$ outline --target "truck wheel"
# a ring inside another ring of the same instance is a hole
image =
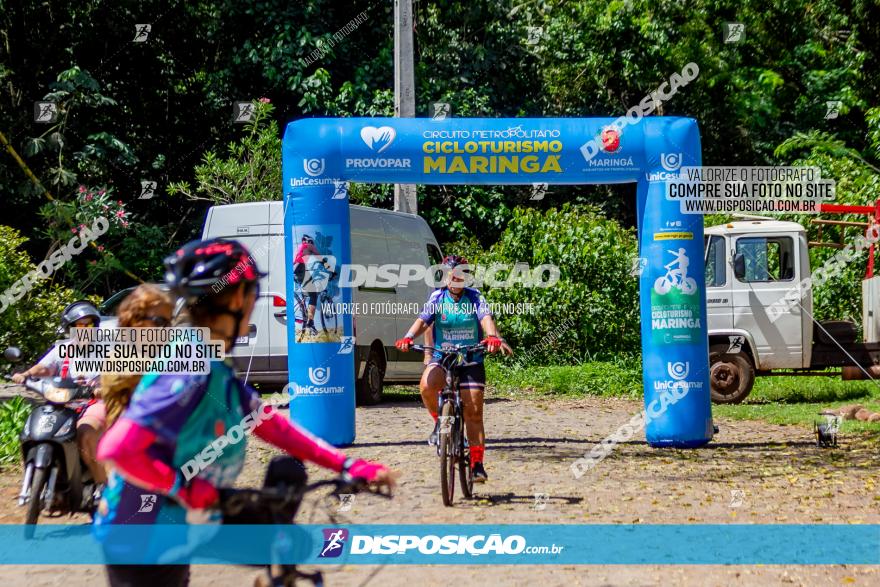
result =
[[[366,363],[362,377],[358,382],[356,396],[358,405],[375,405],[381,402],[382,397],[384,373],[382,367],[381,358],[375,350],[371,350]]]
[[[741,403],[749,394],[752,389],[755,378],[755,368],[748,353],[742,352],[731,354],[727,353],[728,345],[724,344],[710,346],[710,376],[711,398],[713,402],[721,404],[732,404]]]

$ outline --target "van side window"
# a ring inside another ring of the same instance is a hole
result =
[[[443,258],[441,253],[437,246],[436,246],[428,242],[427,247],[428,256],[431,265],[437,265],[442,263]]]
[[[795,272],[794,240],[789,237],[742,237],[737,240],[736,253],[743,255],[745,263],[745,275],[741,282],[768,282],[793,280]]]
[[[720,287],[726,285],[726,260],[725,249],[726,249],[724,237],[716,235],[706,237],[705,283],[707,287]]]
[[[430,265],[434,266],[442,264],[443,257],[438,247],[428,242],[427,247],[428,256]],[[443,278],[443,273],[439,268],[434,271],[433,279],[435,284],[440,283]]]

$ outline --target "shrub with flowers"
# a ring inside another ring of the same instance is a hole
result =
[[[107,219],[110,228],[94,244],[90,251],[85,251],[69,263],[64,274],[76,278],[78,289],[84,289],[86,285],[99,281],[122,269],[123,265],[113,252],[121,246],[132,226],[132,217],[122,200],[114,198],[113,187],[92,187],[81,185],[75,190],[75,197],[69,201],[56,200],[42,207],[40,213],[45,222],[43,232],[53,242],[46,255],[51,254],[57,247],[69,241],[72,236],[81,234],[84,229],[92,226],[96,219],[103,217]]]

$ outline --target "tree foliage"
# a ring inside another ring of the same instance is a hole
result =
[[[511,221],[495,244],[485,251],[473,240],[448,245],[445,250],[466,256],[471,264],[485,267],[496,263],[511,267],[517,263],[527,263],[533,270],[544,263],[559,267],[559,282],[551,287],[483,287],[487,300],[499,304],[519,304],[530,311],[496,315],[500,330],[516,349],[529,350],[528,362],[548,361],[559,363],[638,352],[639,340],[638,279],[630,274],[637,249],[634,232],[605,217],[593,207],[564,205],[560,208],[541,211],[525,208],[514,209]],[[547,340],[548,333],[560,333],[561,337]],[[497,278],[503,280],[508,273],[500,272]]]
[[[393,2],[351,1],[108,0],[0,0],[0,130],[43,186],[64,206],[77,206],[78,186],[103,186],[124,203],[132,224],[94,268],[73,264],[57,278],[69,286],[83,280],[103,295],[132,282],[131,274],[147,279],[157,275],[159,259],[176,245],[197,235],[208,204],[280,198],[279,135],[288,121],[309,116],[389,116],[393,114]],[[453,116],[618,116],[689,62],[698,63],[700,76],[661,107],[659,114],[693,116],[700,123],[704,163],[720,165],[815,163],[837,181],[841,200],[867,204],[875,199],[876,178],[870,170],[880,158],[877,98],[880,93],[880,4],[873,0],[694,0],[536,0],[432,0],[414,2],[416,115],[431,116],[433,102],[449,102]],[[528,188],[512,186],[425,186],[418,189],[420,210],[442,242],[474,243],[489,251],[512,227],[570,202],[630,228],[636,225],[634,187],[620,186],[552,186],[543,200],[531,200]],[[39,215],[49,199],[11,156],[0,154],[0,194],[8,223],[30,237],[23,245],[35,259],[53,246],[52,219]],[[853,313],[856,297],[848,290],[817,292],[819,314]],[[271,99],[259,122],[245,128],[231,122],[234,102]],[[352,201],[391,208],[391,186],[360,185],[352,187]],[[48,125],[34,123],[34,101],[57,101],[59,119]],[[725,43],[721,36],[723,22],[744,22],[746,36],[741,43]],[[157,198],[139,199],[144,180],[157,181]],[[825,118],[829,99],[843,102],[839,118]],[[135,23],[150,23],[148,38],[135,43]],[[336,34],[362,12],[366,19],[341,38]]]

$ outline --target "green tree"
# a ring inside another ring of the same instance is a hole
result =
[[[485,252],[474,239],[446,245],[444,250],[465,255],[472,264],[484,267],[497,263],[511,267],[517,263],[527,263],[533,270],[540,265],[551,264],[559,268],[559,282],[551,287],[494,287],[484,286],[483,291],[490,302],[502,304],[530,304],[531,312],[497,314],[496,319],[503,334],[519,352],[531,350],[530,361],[561,363],[600,357],[610,358],[620,353],[634,353],[639,351],[639,328],[638,279],[630,275],[637,248],[634,232],[605,217],[593,207],[564,205],[560,208],[543,211],[516,207],[511,221],[499,240]],[[509,274],[501,271],[497,279],[507,279]],[[549,337],[554,338],[554,344],[547,344]]]
[[[28,254],[21,247],[27,239],[11,227],[0,225],[0,293],[5,296],[0,302],[0,350],[14,345],[22,350],[26,360],[32,360],[40,356],[50,345],[55,338],[55,332],[59,325],[60,315],[63,308],[78,297],[75,292],[59,285],[51,280],[39,282],[19,300],[10,300],[6,296],[10,287],[36,268]]]
[[[227,157],[221,158],[213,151],[206,152],[200,164],[195,167],[196,184],[192,187],[188,181],[175,182],[169,185],[168,191],[171,196],[180,194],[192,200],[204,200],[216,205],[258,201],[281,200],[281,142],[277,126],[271,116],[274,109],[267,98],[254,103],[254,112],[250,121],[245,124],[244,135],[240,140],[229,143],[227,147]]]
[[[866,113],[867,132],[864,139],[868,146],[863,152],[851,147],[832,133],[817,131],[796,134],[778,146],[774,154],[794,165],[819,167],[823,178],[836,180],[836,203],[860,205],[874,205],[880,197],[880,108],[873,108]],[[851,319],[860,325],[862,314],[861,281],[865,274],[866,250],[849,263],[840,275],[827,280],[813,291],[815,317],[819,320],[830,319]],[[823,241],[851,243],[862,230],[857,228],[823,226]],[[835,255],[838,250],[818,247],[810,250],[811,267],[815,270]],[[794,216],[789,218],[808,226],[809,241],[819,241],[818,226],[809,223],[811,216]],[[869,219],[862,215],[841,215],[834,219],[864,222]]]

